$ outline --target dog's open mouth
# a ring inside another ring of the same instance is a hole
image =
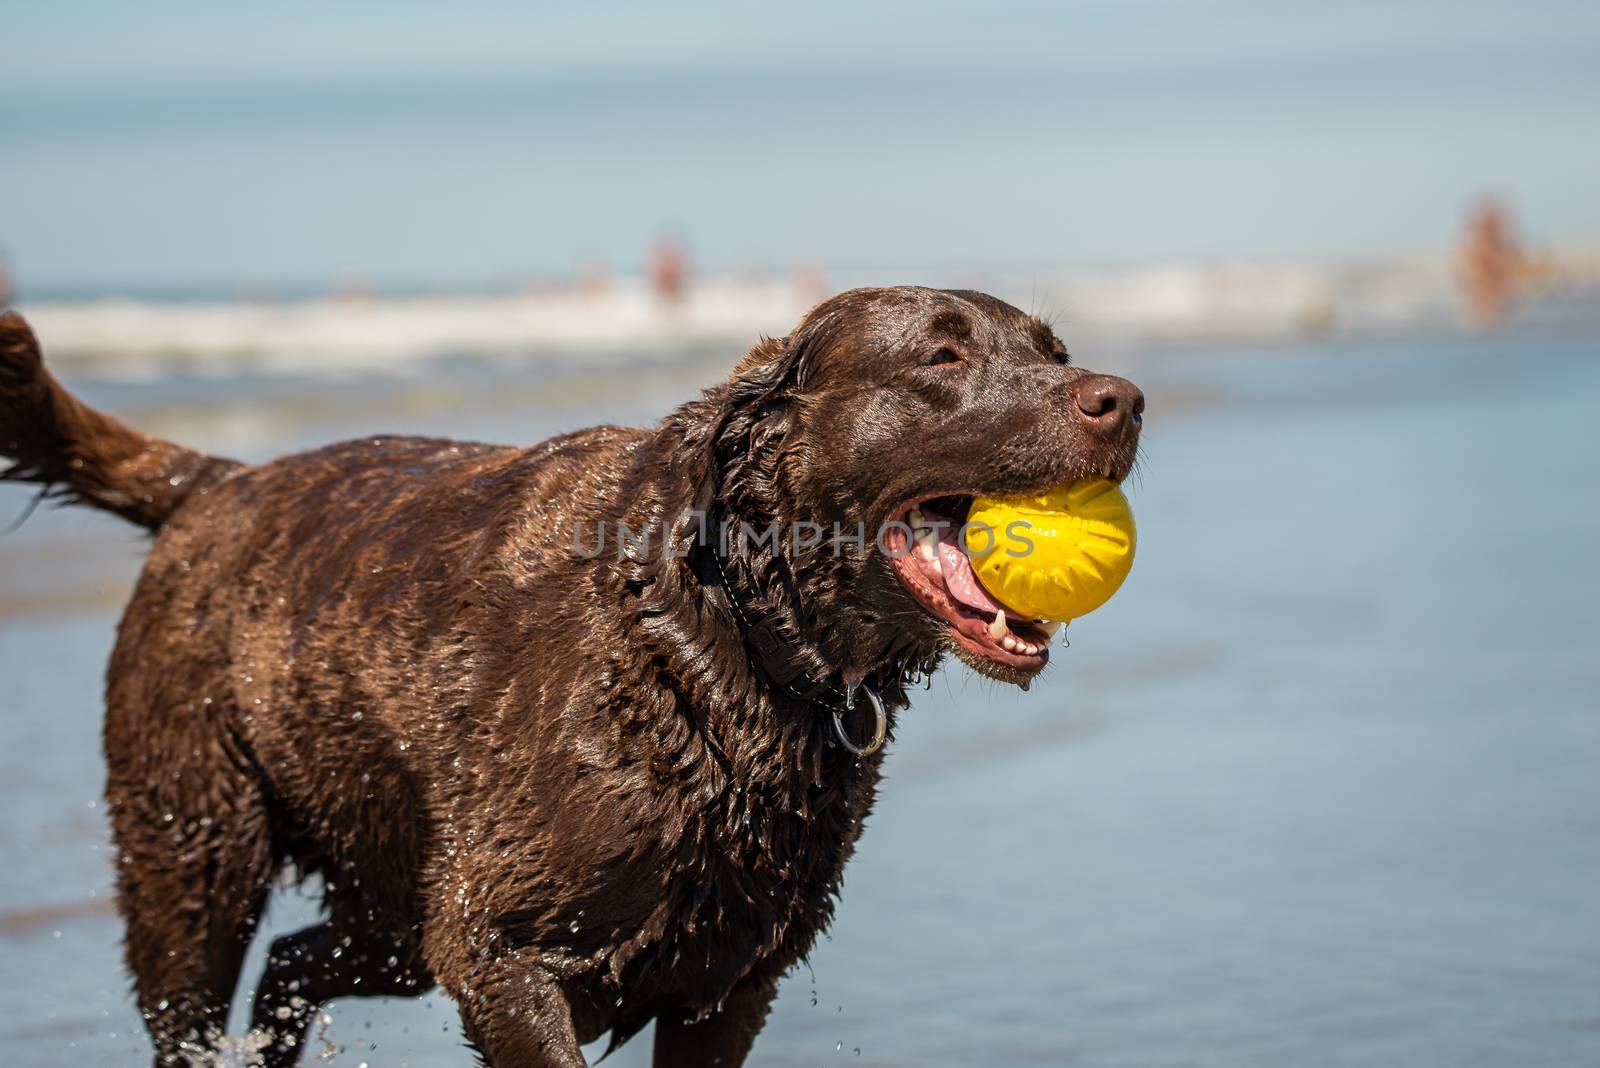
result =
[[[982,587],[961,544],[961,533],[973,499],[968,495],[948,495],[913,502],[899,512],[885,529],[884,546],[901,580],[928,611],[947,625],[953,642],[971,659],[1029,677],[1048,661],[1050,640],[1059,631],[1060,623],[1033,620],[1005,608]]]

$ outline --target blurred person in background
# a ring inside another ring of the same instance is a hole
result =
[[[663,233],[657,238],[652,247],[649,260],[648,271],[651,288],[664,304],[678,304],[685,298],[689,266],[688,255],[685,243],[672,233]]]
[[[1524,260],[1515,232],[1515,225],[1511,212],[1498,198],[1490,196],[1478,202],[1468,216],[1458,254],[1459,271],[1465,299],[1465,309],[1470,325],[1478,331],[1494,330],[1501,326],[1509,315],[1521,284]]]

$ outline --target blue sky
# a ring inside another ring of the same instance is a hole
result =
[[[629,270],[663,225],[687,234],[698,262],[720,268],[819,260],[839,267],[1073,265],[1230,256],[1354,256],[1435,246],[1451,238],[1465,201],[1484,190],[1510,195],[1534,239],[1600,238],[1600,4],[1595,3],[1111,1],[1049,4],[575,5],[308,4],[12,3],[0,80],[0,243],[23,284],[37,288],[289,286],[357,276],[385,283],[513,280],[596,261]]]

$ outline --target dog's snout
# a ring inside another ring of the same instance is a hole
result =
[[[1095,432],[1109,437],[1124,431],[1131,424],[1137,426],[1141,420],[1145,402],[1143,392],[1131,382],[1116,376],[1096,374],[1082,377],[1073,386],[1074,407],[1076,416]]]

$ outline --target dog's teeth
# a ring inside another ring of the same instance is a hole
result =
[[[909,510],[908,518],[910,525],[915,529],[925,526],[923,514],[919,508],[914,507]]]
[[[916,527],[914,535],[917,548],[924,559],[930,562],[942,573],[942,567],[940,567],[937,540],[931,530],[925,527]]]
[[[1017,640],[1008,633],[1001,641],[1002,646],[1009,651],[1016,651],[1018,644]]]
[[[1020,651],[1029,656],[1036,655],[1039,651],[1037,646],[1031,643],[1024,642],[1020,644]]]
[[[1064,625],[1062,621],[1058,620],[1039,624],[1049,639],[1053,639]]]
[[[1004,612],[998,610],[988,629],[991,636],[996,642],[1009,635]]]

